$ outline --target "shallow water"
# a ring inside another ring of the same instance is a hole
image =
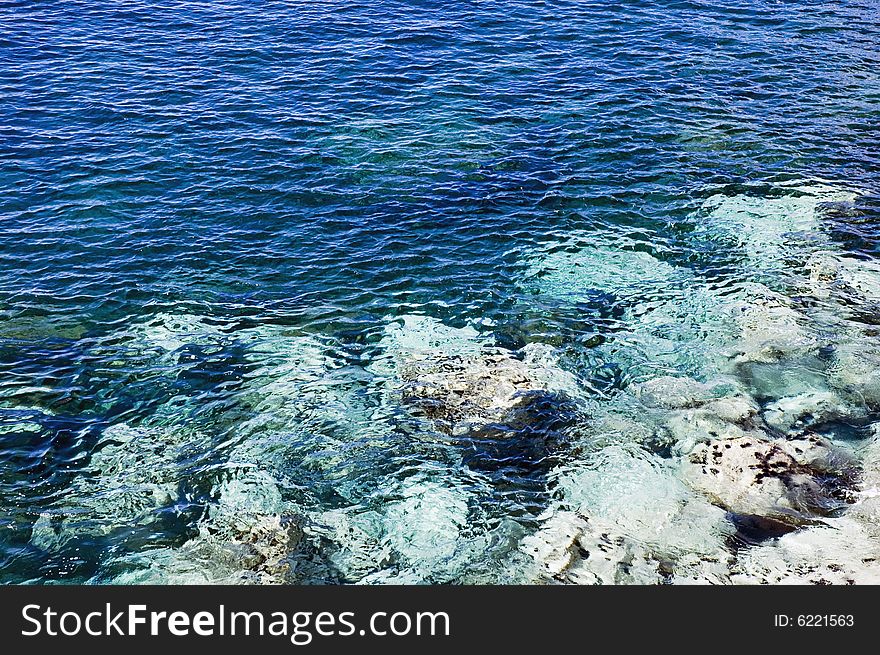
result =
[[[665,423],[665,415],[644,420],[628,399],[632,385],[665,375],[732,376],[763,406],[799,392],[853,387],[840,371],[873,372],[852,364],[877,321],[871,304],[842,326],[840,305],[801,300],[805,262],[817,251],[875,257],[880,233],[880,5],[876,2],[626,2],[462,2],[128,3],[121,10],[86,1],[0,3],[0,577],[4,581],[276,581],[273,556],[291,567],[285,579],[306,582],[531,582],[531,563],[518,545],[542,524],[547,509],[577,506],[662,553],[730,551],[735,526],[677,480],[668,463],[677,446],[633,435]],[[500,420],[490,408],[440,424],[425,405],[404,402],[411,362],[473,358],[495,348],[539,368],[540,398],[516,417]],[[730,314],[772,292],[794,300],[810,320],[802,351],[779,364],[743,359],[743,321]],[[817,428],[848,448],[865,441],[876,408],[869,402]],[[260,558],[230,556],[227,546],[254,537]],[[706,529],[688,541],[689,511]],[[627,507],[657,507],[637,517]]]

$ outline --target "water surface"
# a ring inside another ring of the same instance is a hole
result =
[[[822,245],[868,257],[876,254],[880,213],[880,5],[876,2],[545,2],[536,0],[413,2],[130,2],[116,8],[95,1],[4,2],[0,6],[0,579],[6,582],[153,580],[158,553],[179,570],[176,556],[235,483],[247,512],[282,513],[307,531],[291,560],[298,581],[506,582],[523,579],[517,544],[552,500],[554,468],[581,455],[563,445],[594,412],[633,382],[663,371],[706,376],[698,347],[704,330],[673,319],[659,328],[680,345],[643,363],[626,344],[644,303],[751,280],[787,294],[785,227],[768,249],[760,228],[743,241],[703,203],[712,198],[801,198],[783,185],[823,181],[859,192],[852,204],[822,213]],[[554,347],[560,368],[575,376],[584,397],[554,400],[547,416],[503,439],[479,434],[463,445],[393,402],[394,373],[388,373],[389,328],[412,316],[430,317],[448,351],[482,340],[513,352],[533,342]],[[651,257],[632,281],[624,274],[640,261],[593,258],[586,285],[561,276],[569,291],[538,283],[545,257],[586,247],[645,252]],[[792,207],[772,205],[763,215],[791,217]],[[367,535],[340,546],[338,533]],[[654,260],[676,272],[664,279]]]

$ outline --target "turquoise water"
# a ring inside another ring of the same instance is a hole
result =
[[[520,543],[541,526],[548,508],[576,501],[638,539],[637,526],[614,513],[624,504],[681,496],[651,478],[675,456],[649,439],[620,445],[601,418],[639,415],[621,400],[635,384],[672,373],[702,380],[731,373],[725,362],[742,341],[728,307],[748,283],[798,300],[795,280],[814,251],[876,257],[880,219],[880,5],[876,2],[397,2],[125,3],[124,9],[85,1],[0,3],[0,577],[4,582],[277,581],[270,552],[283,552],[284,582],[531,582]],[[542,356],[540,401],[521,417],[450,427],[405,400],[407,358],[468,356],[494,348],[519,361]],[[814,351],[772,374],[751,363],[736,378],[763,408],[792,393],[790,378],[836,388],[822,357],[875,335],[817,321]],[[821,428],[844,446],[865,442],[876,408],[867,400]],[[706,531],[749,540],[731,517]],[[854,322],[877,324],[871,305]],[[816,304],[799,308],[815,319]]]

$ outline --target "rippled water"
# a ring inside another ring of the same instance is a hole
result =
[[[632,384],[672,373],[707,380],[722,368],[718,354],[737,347],[725,304],[749,283],[793,297],[792,272],[816,249],[875,257],[880,233],[880,5],[876,2],[394,2],[129,2],[117,8],[90,1],[4,2],[0,4],[0,573],[2,581],[176,581],[277,578],[266,552],[284,551],[287,582],[515,582],[531,579],[521,546],[561,497],[635,533],[626,506],[692,502],[675,477],[665,475],[669,453],[628,443],[601,450],[610,433],[596,418],[629,415],[620,400]],[[529,343],[547,346],[541,401],[516,419],[461,426],[441,424],[405,400],[407,358],[466,357],[494,348],[520,362]],[[788,378],[825,380],[828,373],[801,361],[792,373],[745,375],[750,394],[765,405],[789,394]],[[860,442],[875,415],[869,402],[860,418],[827,429],[841,443]],[[666,525],[676,548],[701,553],[701,544],[678,544],[689,523]],[[748,536],[722,516],[705,534]]]

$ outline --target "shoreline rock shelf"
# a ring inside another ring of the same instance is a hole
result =
[[[716,555],[699,557],[713,572],[693,577],[686,557],[671,557],[650,540],[660,530],[669,529],[669,499],[650,509],[641,521],[623,520],[610,504],[587,506],[576,501],[584,492],[566,487],[555,504],[556,511],[522,547],[538,563],[538,580],[599,584],[644,581],[619,574],[635,561],[652,582],[673,583],[686,580],[725,583],[854,583],[880,581],[880,468],[876,436],[863,450],[853,438],[880,407],[880,331],[873,325],[880,300],[880,264],[836,253],[818,231],[824,202],[851,202],[856,194],[824,185],[787,185],[795,200],[730,199],[718,196],[705,205],[712,219],[724,218],[751,262],[767,256],[768,266],[758,267],[762,282],[748,282],[722,297],[710,293],[695,280],[699,297],[708,304],[703,367],[645,376],[619,393],[617,406],[628,408],[626,421],[594,416],[592,440],[600,450],[616,447],[603,437],[612,426],[614,443],[626,442],[627,432],[645,453],[677,464],[676,476],[697,494],[727,513],[728,538]],[[612,459],[584,482],[621,475]],[[587,545],[597,534],[602,539],[604,556],[594,559]],[[770,242],[765,242],[766,218],[778,211],[788,214],[772,225]],[[793,293],[790,297],[764,285],[770,276]],[[589,285],[589,272],[584,270],[577,281]],[[620,503],[634,502],[621,487]],[[716,531],[696,522],[692,529]],[[801,261],[802,268],[792,268],[791,261]]]

